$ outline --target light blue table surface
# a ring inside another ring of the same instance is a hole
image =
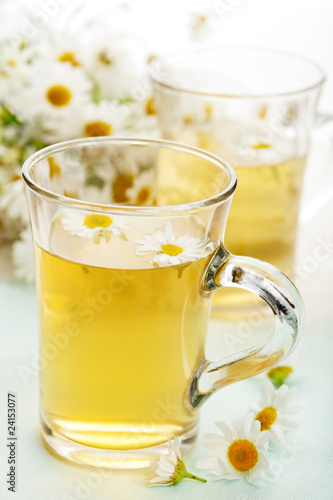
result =
[[[166,499],[281,500],[333,500],[333,412],[332,395],[333,371],[333,228],[321,219],[315,220],[301,233],[298,260],[302,276],[299,281],[307,312],[307,319],[303,337],[293,356],[294,373],[290,379],[290,384],[298,387],[297,404],[302,406],[300,427],[289,434],[287,447],[270,455],[271,463],[277,477],[272,481],[262,481],[256,488],[243,481],[210,481],[205,484],[187,480],[174,487],[147,488],[147,471],[103,471],[73,464],[57,458],[45,448],[39,435],[38,400],[38,376],[33,367],[37,353],[37,325],[36,294],[33,286],[15,282],[4,271],[0,279],[0,338],[1,342],[0,441],[0,499],[39,500],[103,500]],[[215,432],[214,422],[219,419],[231,423],[233,419],[246,414],[249,404],[257,402],[260,394],[260,379],[254,378],[229,386],[212,396],[201,410],[201,423],[198,439],[194,447],[184,458],[189,471],[196,472],[195,464],[198,458],[204,456],[203,437],[204,432]],[[6,414],[7,392],[17,392],[18,410],[18,477],[16,494],[6,490],[7,457],[6,440],[7,435]],[[209,345],[212,350],[224,349],[221,331],[232,326],[212,320],[209,329]],[[314,265],[311,259],[323,238],[329,246],[332,241],[332,251],[327,253],[327,258]]]

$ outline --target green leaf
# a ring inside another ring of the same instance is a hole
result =
[[[93,100],[95,104],[99,104],[101,100],[101,91],[99,83],[95,80],[93,80],[93,87],[92,94]]]
[[[36,149],[37,150],[39,150],[44,148],[48,146],[48,144],[42,141],[38,140],[34,140],[33,139],[32,144]]]
[[[125,104],[134,103],[135,101],[135,100],[132,96],[128,95],[125,95],[125,96],[121,98],[118,100],[119,104]]]
[[[268,371],[267,375],[275,387],[277,389],[285,383],[285,381],[293,371],[291,367],[289,366],[278,366]]]
[[[0,117],[1,125],[6,126],[13,125],[17,125],[22,126],[22,124],[18,119],[15,114],[11,113],[6,107],[2,105],[1,108],[1,113]]]

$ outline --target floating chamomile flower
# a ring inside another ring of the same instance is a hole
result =
[[[216,426],[223,432],[224,436],[218,434],[212,433],[204,435],[207,441],[205,445],[208,449],[207,456],[201,459],[197,462],[197,467],[201,469],[207,469],[219,477],[216,479],[239,479],[243,477],[251,484],[255,484],[259,482],[262,472],[272,476],[272,472],[266,457],[266,452],[269,440],[269,434],[266,432],[260,432],[260,422],[254,421],[249,414],[247,417],[238,419],[234,421],[231,427],[223,422],[216,422]]]
[[[155,467],[151,466],[157,476],[150,480],[150,485],[163,485],[168,486],[176,484],[183,480],[185,478],[194,479],[203,482],[207,481],[188,472],[184,463],[181,459],[181,456],[178,436],[176,436],[172,442],[168,436],[169,445],[168,446],[169,456],[162,455]]]
[[[185,262],[190,262],[200,258],[203,252],[203,246],[202,241],[189,235],[184,235],[176,238],[173,232],[171,222],[167,221],[165,231],[157,230],[153,235],[145,235],[143,239],[138,239],[134,241],[139,244],[136,249],[135,253],[138,255],[149,255],[154,254],[153,263],[160,265],[169,264],[174,265],[178,265]]]
[[[262,396],[259,405],[251,405],[250,409],[252,413],[252,418],[260,422],[261,427],[261,431],[268,431],[270,439],[276,444],[283,444],[285,441],[284,431],[290,430],[299,426],[299,419],[295,418],[293,415],[300,410],[300,407],[290,405],[290,403],[295,396],[297,391],[295,387],[289,388],[285,385],[283,385],[276,391],[271,381],[265,381],[261,387]]]
[[[113,216],[97,213],[85,213],[74,210],[65,210],[60,220],[64,229],[74,235],[94,240],[94,243],[99,244],[102,238],[104,238],[106,242],[109,242],[112,234],[119,237],[124,237],[123,230],[128,228],[125,219],[118,216]]]

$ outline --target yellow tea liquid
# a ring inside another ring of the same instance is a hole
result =
[[[236,142],[233,137],[228,138],[227,131],[223,141],[218,142],[216,137],[209,133],[199,132],[197,136],[198,140],[198,147],[214,152],[229,161],[236,171],[238,179],[238,185],[232,202],[227,224],[224,242],[229,251],[235,254],[248,256],[263,260],[274,265],[292,277],[299,205],[305,162],[305,158],[288,158],[281,159],[279,152],[283,145],[286,150],[285,140],[282,138],[271,145],[255,143],[248,156],[242,154],[241,144]],[[233,289],[226,289],[215,292],[213,304],[218,306],[231,307],[253,303],[253,294]]]
[[[102,241],[99,246],[87,241],[86,247],[83,238],[73,237],[73,242],[64,239],[58,226],[53,232],[51,243],[62,256],[56,256],[36,246],[36,260],[40,322],[40,392],[42,416],[47,425],[64,437],[86,446],[114,450],[134,450],[158,445],[166,441],[166,436],[180,434],[197,422],[197,414],[186,407],[185,399],[190,380],[203,354],[206,328],[211,300],[200,295],[201,281],[210,256],[179,266],[154,268],[141,257],[126,257],[124,249],[129,243],[113,236],[109,243]],[[113,264],[113,268],[104,265],[107,260]]]

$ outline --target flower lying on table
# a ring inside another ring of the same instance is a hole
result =
[[[176,436],[172,442],[168,435],[169,446],[168,446],[169,456],[162,455],[156,466],[151,465],[151,467],[157,475],[157,476],[150,480],[150,485],[165,485],[167,486],[176,484],[186,478],[190,479],[194,479],[202,482],[206,482],[206,479],[201,478],[188,472],[184,463],[181,459],[181,456],[178,436]]]
[[[267,456],[270,439],[274,442],[283,443],[285,439],[283,431],[297,427],[299,420],[292,416],[300,408],[289,404],[296,393],[296,388],[289,389],[285,384],[276,391],[270,381],[268,381],[262,385],[262,397],[259,405],[250,407],[257,413],[250,412],[243,418],[236,419],[231,426],[223,422],[216,422],[216,426],[221,430],[223,434],[211,433],[204,435],[206,441],[205,445],[208,449],[207,455],[199,460],[196,464],[197,468],[207,470],[215,476],[215,480],[226,479],[231,480],[245,478],[250,484],[255,485],[260,481],[262,474],[268,478],[274,478]],[[178,436],[172,442],[169,437],[169,457],[162,456],[156,465],[151,467],[157,475],[151,480],[149,484],[173,486],[185,478],[195,479],[203,482],[207,481],[188,472],[184,463],[181,459]]]
[[[261,425],[261,431],[268,431],[270,439],[276,444],[283,444],[285,441],[284,431],[296,428],[299,424],[299,420],[292,415],[299,411],[301,407],[289,405],[291,401],[295,396],[297,391],[296,387],[289,388],[285,385],[283,385],[277,390],[275,390],[273,384],[267,381],[261,385],[262,396],[259,405],[251,405],[250,409],[256,421],[259,421]]]
[[[207,469],[212,473],[218,476],[217,479],[239,479],[243,477],[251,484],[255,484],[259,482],[261,474],[264,470],[272,477],[272,473],[266,455],[269,440],[269,436],[268,432],[260,432],[260,422],[253,420],[253,416],[250,413],[247,417],[238,419],[233,422],[231,427],[223,422],[216,422],[216,426],[223,432],[224,436],[213,433],[205,435],[206,441],[205,445],[209,450],[206,457],[200,459],[197,463],[197,467],[201,469]]]

